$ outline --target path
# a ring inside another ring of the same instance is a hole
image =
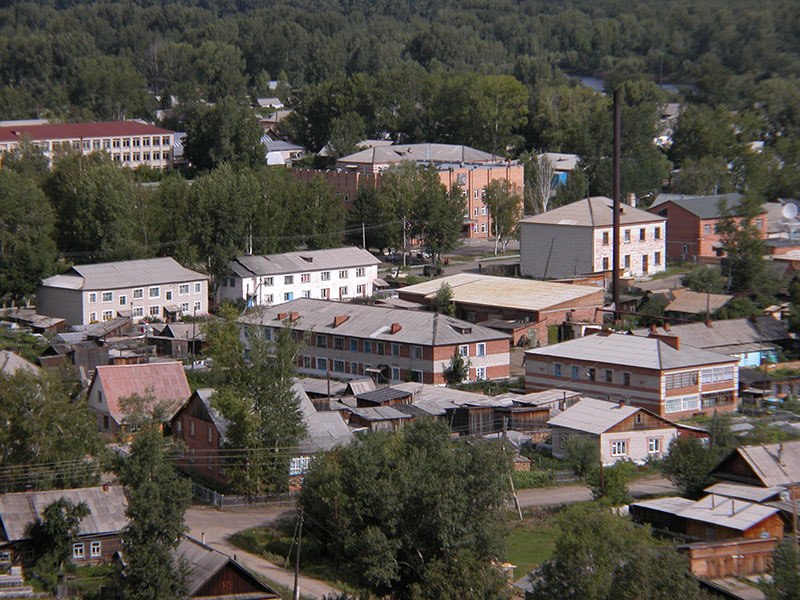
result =
[[[582,484],[576,484],[545,488],[521,489],[517,493],[521,507],[556,505],[591,500],[591,493],[588,487]],[[636,480],[630,484],[629,488],[631,496],[636,497],[659,493],[676,493],[677,489],[673,484],[663,477],[655,475],[650,475]]]
[[[215,509],[202,507],[193,507],[187,510],[185,518],[191,536],[199,540],[205,532],[205,543],[213,548],[231,556],[235,555],[238,562],[257,574],[269,580],[292,589],[294,584],[294,572],[279,566],[256,555],[247,552],[229,543],[226,538],[236,532],[253,527],[270,524],[292,509],[286,507],[237,511],[219,511]],[[325,583],[300,574],[300,591],[303,596],[321,598],[325,595],[338,593],[340,591]]]

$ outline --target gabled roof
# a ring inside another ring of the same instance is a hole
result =
[[[549,211],[522,219],[520,223],[545,224],[591,227],[611,227],[613,223],[613,200],[603,196],[596,196],[574,202]],[[620,222],[622,226],[647,223],[663,222],[665,218],[622,203],[621,207]]]
[[[230,262],[230,269],[236,276],[246,278],[258,276],[299,273],[314,271],[343,269],[381,264],[379,260],[366,250],[354,247],[333,248],[335,249],[301,251],[267,255],[251,255],[241,256]]]
[[[526,356],[582,360],[591,361],[600,364],[609,364],[663,370],[687,367],[736,362],[734,357],[681,344],[681,349],[677,350],[665,342],[658,339],[614,333],[610,334],[599,333],[532,350],[526,351]]]
[[[512,400],[516,405],[544,406],[572,400],[575,401],[583,396],[582,393],[560,388],[555,388],[538,392],[534,392],[522,395],[510,394],[506,396]]]
[[[708,487],[703,491],[707,494],[714,494],[727,497],[741,499],[754,502],[763,503],[780,495],[781,487],[763,487],[725,482],[719,482]]]
[[[97,366],[90,390],[94,387],[96,381],[100,381],[103,387],[104,397],[111,415],[119,422],[125,416],[120,405],[121,399],[137,395],[144,398],[152,395],[157,405],[166,407],[168,419],[172,417],[192,394],[182,365],[179,361],[155,363],[120,365],[103,365]]]
[[[742,446],[735,449],[713,470],[712,475],[718,476],[725,473],[724,468],[727,463],[737,457],[744,461],[751,470],[754,477],[765,487],[770,487],[800,483],[800,441],[791,441],[779,443]]]
[[[720,202],[724,200],[728,209],[737,215],[740,203],[743,196],[738,193],[711,195],[700,195],[666,194],[662,193],[657,196],[654,201],[649,210],[656,213],[661,206],[669,201],[701,219],[712,219],[721,218],[719,207]]]
[[[726,497],[711,494],[695,502],[680,498],[665,498],[634,503],[632,506],[647,508],[670,514],[690,520],[703,522],[743,532],[758,524],[767,518],[779,512],[777,508]]]
[[[300,402],[300,408],[307,431],[306,436],[299,444],[300,451],[310,453],[329,450],[335,446],[349,444],[353,438],[352,432],[343,419],[339,411],[328,411],[318,412],[312,403],[299,382],[294,382],[293,389]]]
[[[138,121],[119,121],[115,122],[103,122],[21,125],[0,127],[0,142],[19,141],[24,135],[33,140],[70,139],[120,136],[139,135],[168,135],[173,133],[172,131],[145,124]]]
[[[746,318],[712,321],[708,324],[701,322],[671,325],[668,332],[662,327],[657,327],[656,332],[663,335],[674,335],[680,338],[682,344],[707,349],[719,349],[721,353],[725,347],[747,344],[756,344],[781,341],[789,339],[789,334],[784,323],[770,316],[759,316],[754,321]],[[650,329],[639,329],[633,331],[634,335],[645,336],[650,334]]]
[[[208,276],[185,268],[170,257],[80,265],[73,266],[64,273],[47,278],[42,281],[42,286],[70,289],[97,290],[111,290],[119,288],[164,284],[208,279]]]
[[[201,341],[205,341],[206,337],[201,325],[197,323],[180,323],[176,322],[166,324],[159,335],[176,339],[192,340]]]
[[[229,425],[229,421],[214,407],[211,401],[212,396],[215,394],[216,390],[212,388],[201,388],[196,390],[186,404],[188,405],[195,396],[206,410],[209,417],[217,430],[221,441],[225,443]],[[173,419],[178,416],[176,414]]]
[[[357,399],[375,403],[380,403],[389,402],[393,400],[407,398],[412,395],[411,392],[391,387],[383,387],[355,395]]]
[[[582,306],[590,305],[602,307],[604,291],[597,287],[527,279],[491,276],[471,273],[460,273],[455,275],[439,278],[402,288],[400,292],[404,294],[418,294],[428,299],[432,298],[445,283],[451,287],[454,302],[494,307],[505,307],[528,310],[543,310],[582,300]]]
[[[506,334],[449,316],[433,312],[413,311],[314,299],[297,299],[259,312],[247,314],[239,320],[245,323],[258,324],[273,327],[281,327],[280,315],[288,315],[296,312],[300,319],[290,324],[293,329],[312,331],[316,334],[331,334],[335,336],[367,338],[378,341],[404,343],[433,346],[464,344],[472,342],[497,339],[509,339]],[[334,320],[337,316],[347,318],[334,328]],[[393,325],[399,325],[400,329],[391,334]]]
[[[354,396],[372,391],[376,389],[376,384],[372,378],[364,378],[362,379],[352,380],[348,381],[347,385]]]
[[[377,407],[369,407],[359,408],[353,407],[347,409],[352,413],[365,421],[371,422],[409,419],[413,416],[394,407],[390,406],[379,406]]]
[[[40,369],[35,365],[13,352],[6,350],[0,350],[0,373],[7,375],[13,375],[17,370],[21,370],[36,374]]]
[[[670,303],[665,307],[664,312],[668,311],[689,314],[697,314],[708,311],[712,313],[726,305],[729,301],[733,299],[733,295],[721,294],[709,294],[696,292],[689,290],[684,290]]]
[[[550,152],[546,152],[537,156],[537,158],[545,157],[550,163],[554,171],[558,172],[571,171],[575,169],[580,159],[579,155]]]
[[[548,421],[548,425],[567,428],[578,431],[591,433],[597,435],[603,433],[636,413],[645,410],[640,408],[622,404],[610,402],[593,398],[583,398],[576,403]]]
[[[85,501],[90,513],[82,519],[79,529],[81,535],[90,535],[120,532],[127,524],[125,513],[127,502],[122,486],[94,487],[63,490],[12,493],[0,495],[0,516],[7,541],[28,540],[28,527],[38,519],[49,505],[63,497],[76,504]]]
[[[449,163],[478,163],[497,162],[503,158],[468,146],[447,144],[429,143],[421,143],[417,144],[396,144],[385,146],[377,146],[365,149],[338,159],[336,165],[359,164],[373,164],[373,165],[398,163],[407,160],[418,162]]]

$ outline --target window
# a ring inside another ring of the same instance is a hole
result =
[[[364,284],[360,284],[356,286],[357,292],[357,294],[362,295],[365,293],[365,286]]]
[[[486,232],[487,230],[487,226],[484,222],[482,225],[481,223],[481,232]]]
[[[344,350],[344,338],[340,337],[334,337],[333,341],[334,343],[334,349],[339,350]]]
[[[654,255],[654,264],[657,265],[661,265],[661,254],[660,252],[656,252]]]
[[[214,470],[214,461],[213,456],[209,455],[207,458],[207,466],[208,470]]]
[[[195,463],[196,453],[194,448],[193,448],[191,449],[190,450],[190,461],[191,463]]]
[[[613,383],[613,371],[611,370],[605,370],[605,382],[609,383]]]
[[[682,253],[684,256],[688,254],[688,244],[683,244],[682,247]]]
[[[194,306],[194,311],[202,311],[202,302],[200,301],[195,301]]]
[[[321,274],[321,281],[329,281],[331,277],[331,275],[330,271],[323,271]]]
[[[625,255],[624,258],[624,267],[626,268],[630,268],[631,264],[631,262],[630,255]]]
[[[734,372],[734,367],[717,367],[719,368],[703,369],[701,372],[701,382],[704,384],[708,384],[733,380]]]
[[[578,366],[572,366],[571,372],[571,376],[573,380],[576,380],[580,378],[580,370]]]
[[[194,436],[195,434],[195,422],[192,420],[190,420],[189,423],[189,434],[190,436]]]
[[[327,346],[327,336],[325,335],[317,335],[316,338],[316,346],[322,348],[326,348]]]
[[[323,299],[328,299],[329,290],[327,289],[321,289],[320,292],[320,298]]]
[[[97,293],[95,292],[90,292],[88,295],[88,302],[91,303],[96,303],[97,301]]]
[[[651,454],[661,453],[661,438],[648,438],[648,453]]]
[[[363,342],[363,352],[368,354],[371,353],[371,341],[365,340]]]
[[[140,288],[138,289],[134,289],[132,293],[132,298],[135,299],[142,299],[143,297],[143,290],[144,289]]]
[[[302,364],[303,368],[312,368],[312,357],[308,356],[303,356],[302,359]]]
[[[478,189],[474,189],[474,198],[479,198],[479,191]]]
[[[317,358],[316,360],[317,366],[317,370],[324,371],[328,370],[327,369],[327,360],[324,358]]]
[[[357,268],[355,273],[356,277],[364,277],[365,275],[365,269],[362,267],[358,268]]]
[[[101,557],[101,542],[95,541],[90,543],[90,557]]]
[[[127,303],[127,299],[126,295],[121,295],[117,298],[119,299],[119,303],[121,306],[125,306]]]
[[[211,426],[207,426],[207,442],[210,443],[212,442],[213,436],[212,432],[212,428]]]
[[[134,318],[139,317],[143,317],[144,315],[144,308],[142,307],[133,307],[132,310],[132,315]]]
[[[350,373],[353,374],[358,374],[358,363],[356,362],[351,362],[350,365]]]
[[[173,293],[171,290],[167,290],[166,292],[165,290],[165,300],[170,301],[173,299]]]
[[[642,228],[640,228],[639,231],[639,240],[642,241],[646,241],[646,229]]]
[[[656,227],[654,230],[654,239],[658,240],[661,239],[661,229],[660,227]]]
[[[486,344],[484,343],[478,343],[476,346],[476,356],[481,357],[486,355]]]
[[[358,340],[356,339],[350,339],[349,342],[349,351],[352,352],[358,352]]]
[[[348,270],[340,270],[339,273],[339,277],[340,279],[344,279],[348,278]]]
[[[476,380],[485,380],[486,378],[486,369],[485,365],[480,367],[476,367]]]
[[[705,235],[709,235],[711,232],[711,228],[710,224],[705,224],[704,227],[704,233]]]
[[[627,455],[627,441],[623,440],[617,440],[611,442],[611,456],[623,456]]]
[[[409,379],[414,382],[422,382],[423,380],[423,372],[419,370],[412,370],[410,373]]]
[[[385,353],[385,346],[383,342],[377,342],[376,345],[376,354],[380,355],[384,355]]]
[[[73,547],[72,558],[75,559],[82,559],[85,557],[84,550],[84,543],[74,543],[72,549]]]
[[[697,385],[698,381],[698,371],[689,371],[691,372],[675,373],[671,373],[664,376],[665,389],[671,389],[689,387]]]
[[[142,138],[142,145],[146,147],[149,147],[150,145],[151,138],[149,137],[146,137]]]
[[[305,298],[311,298],[311,291],[309,290],[303,290],[302,293],[302,297]]]
[[[483,216],[487,216],[488,214],[488,209],[486,206],[482,206],[481,209],[481,215]]]
[[[182,284],[180,285],[179,286],[179,295],[188,295],[190,292],[190,285],[188,284]]]
[[[284,301],[289,301],[293,300],[293,292],[287,292],[283,294],[284,298]]]
[[[102,312],[102,320],[104,321],[108,321],[112,319],[113,317],[113,311],[109,310],[106,310]]]
[[[158,298],[160,295],[160,287],[150,287],[149,290],[149,297],[152,298]]]
[[[602,266],[603,270],[608,270],[609,268],[609,259],[608,257],[604,257],[602,260]]]
[[[90,313],[89,314],[89,319],[90,323],[97,322],[97,314],[96,312],[92,312]]]
[[[339,288],[339,294],[340,298],[344,297],[348,295],[348,288],[347,286],[343,286]]]
[[[391,371],[391,379],[396,381],[401,379],[400,378],[400,369],[392,366]]]
[[[562,365],[558,363],[554,363],[554,376],[559,377],[563,376],[562,375]]]
[[[476,205],[473,210],[473,216],[476,217],[477,217],[479,213],[479,209]]]
[[[153,152],[152,155],[154,160],[159,160],[160,158],[161,153],[157,151],[155,152]]]
[[[400,354],[400,348],[399,344],[393,344],[395,343],[391,344],[391,355],[394,356],[399,356]]]
[[[135,138],[131,141],[133,141],[133,147],[140,147],[141,142],[140,138]]]
[[[284,276],[284,284],[287,285],[293,284],[293,275],[288,275]]]
[[[150,316],[159,317],[161,312],[160,307],[159,305],[154,305],[149,307],[149,314]]]
[[[343,373],[345,370],[345,365],[344,361],[340,360],[334,360],[333,363],[333,371]]]
[[[467,345],[460,345],[458,349],[458,352],[460,356],[464,357],[468,357],[469,355],[469,346]]]
[[[631,240],[631,233],[630,229],[625,229],[624,232],[624,241],[626,242],[630,242]]]
[[[623,385],[628,387],[631,386],[631,374],[627,372],[625,372],[621,375],[623,375]]]
[[[422,359],[423,355],[423,350],[421,346],[411,346],[410,353],[412,359]]]
[[[763,225],[762,224],[762,220],[759,219],[754,221],[754,225],[756,229],[761,230]]]
[[[118,139],[114,139],[113,142],[113,147],[115,148],[119,148],[120,146],[120,140]]]
[[[305,274],[301,274],[301,283],[309,283],[310,281],[310,274],[308,273],[303,273]]]
[[[691,396],[674,398],[668,398],[665,403],[665,413],[684,411],[698,410],[700,407],[700,397],[696,395]]]
[[[112,302],[113,300],[113,296],[114,296],[113,292],[103,292],[102,295],[102,301],[105,302]]]
[[[273,277],[269,276],[271,277],[266,277],[262,278],[262,285],[265,286],[273,286],[274,282]]]
[[[593,381],[595,381],[596,377],[596,372],[595,368],[589,368],[587,371],[587,379]]]
[[[194,285],[194,290],[195,294],[203,293],[202,292],[202,282],[196,282]]]

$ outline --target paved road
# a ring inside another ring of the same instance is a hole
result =
[[[226,541],[227,537],[237,531],[271,523],[290,510],[285,507],[270,509],[255,509],[243,511],[229,511],[221,512],[211,508],[193,507],[186,511],[186,522],[190,530],[189,534],[199,540],[204,532],[206,544],[230,556],[236,556],[236,560],[257,574],[272,581],[293,589],[294,573],[253,554],[245,552]],[[323,582],[300,575],[300,591],[303,596],[321,598],[325,595],[338,593],[338,590]]]
[[[577,484],[546,488],[523,489],[517,492],[521,507],[541,506],[563,504],[591,500],[591,493],[588,487],[582,484]],[[646,495],[660,493],[673,493],[677,491],[676,487],[670,482],[661,476],[648,476],[635,480],[629,487],[632,497],[640,497]]]

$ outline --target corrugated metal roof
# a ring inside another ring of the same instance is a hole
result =
[[[35,374],[39,372],[40,368],[13,352],[5,350],[0,350],[0,373],[11,376],[18,370],[28,371]]]
[[[185,268],[169,257],[72,266],[66,273],[43,279],[42,286],[72,289],[99,290],[110,290],[126,287],[135,287],[180,282],[206,280],[208,276]]]
[[[411,392],[390,387],[385,387],[358,394],[356,394],[356,398],[359,400],[378,403],[389,402],[392,400],[406,398],[410,396]]]
[[[468,146],[436,143],[420,143],[416,144],[395,144],[387,146],[380,146],[368,148],[337,159],[337,166],[345,166],[349,164],[370,164],[374,165],[398,163],[404,161],[450,163],[479,163],[502,162],[502,158]]]
[[[726,305],[733,297],[732,295],[720,294],[708,294],[685,290],[680,293],[674,300],[665,307],[665,311],[677,312],[691,314],[696,314],[708,311],[711,313]]]
[[[526,356],[547,356],[555,358],[592,361],[598,364],[609,364],[663,370],[668,369],[736,362],[735,358],[722,354],[685,345],[679,351],[660,339],[614,333],[607,335],[602,333],[579,338],[533,350],[526,351]]]
[[[347,385],[350,389],[351,393],[355,396],[371,391],[376,389],[376,385],[373,379],[369,378],[354,380],[350,380]]]
[[[0,127],[0,141],[19,141],[21,136],[27,136],[32,140],[71,139],[120,136],[137,135],[168,135],[173,133],[172,131],[145,124],[138,121],[118,121],[114,122],[100,122],[78,123],[19,125]]]
[[[336,380],[331,380],[307,377],[297,380],[300,384],[306,393],[310,393],[323,396],[327,395],[329,391],[332,396],[338,396],[344,394],[347,389],[347,384],[341,382]]]
[[[0,517],[8,541],[24,540],[28,538],[27,530],[30,525],[40,518],[46,508],[55,501],[65,498],[76,504],[85,502],[90,512],[81,522],[79,529],[81,535],[89,535],[119,532],[127,526],[127,519],[125,513],[127,502],[122,486],[109,486],[106,492],[102,486],[97,487],[33,492],[10,493],[0,495]]]
[[[556,403],[569,400],[573,400],[582,397],[582,393],[566,389],[559,388],[530,393],[523,395],[508,394],[506,397],[511,398],[515,404],[521,404],[534,406],[538,406]]]
[[[800,441],[791,441],[789,442],[743,446],[738,448],[733,452],[738,452],[751,467],[761,482],[767,487],[792,484],[800,481]]]
[[[565,225],[591,227],[611,227],[613,223],[613,200],[602,195],[574,202],[564,206],[522,219],[520,223],[546,224]],[[620,220],[622,226],[645,223],[665,222],[665,218],[640,209],[623,204]]]
[[[211,399],[217,390],[210,388],[201,388],[196,390],[193,395],[197,396],[198,400],[203,404],[218,432],[222,442],[227,442],[227,431],[229,426],[229,422],[213,405]]]
[[[403,294],[417,294],[426,298],[432,298],[444,283],[449,285],[453,293],[453,301],[493,307],[506,307],[527,310],[544,310],[568,303],[572,304],[582,299],[581,306],[595,306],[602,307],[604,299],[604,291],[598,287],[516,278],[491,276],[469,273],[461,273],[454,275],[432,280],[400,289]]]
[[[368,421],[380,421],[404,419],[408,419],[412,416],[407,413],[390,406],[377,406],[379,407],[349,408],[348,410],[362,419]]]
[[[768,500],[774,496],[778,496],[781,491],[781,487],[762,487],[724,482],[720,482],[706,488],[703,492],[715,495],[741,499],[754,502],[762,503]]]
[[[689,323],[669,326],[671,330],[667,331],[662,327],[657,327],[656,332],[663,335],[675,335],[679,337],[682,343],[699,348],[708,349],[719,348],[720,353],[725,346],[725,353],[729,353],[727,347],[743,344],[784,341],[790,338],[789,334],[784,323],[769,316],[760,316],[754,322],[747,318],[712,321],[709,326],[702,322]],[[650,329],[639,329],[633,331],[634,335],[645,336],[650,334]]]
[[[450,345],[497,339],[510,339],[506,334],[452,317],[433,312],[413,311],[314,299],[299,299],[247,314],[241,318],[241,322],[275,327],[282,326],[277,315],[298,312],[299,320],[291,324],[293,329],[346,337],[357,337],[383,341],[433,346]],[[348,317],[337,327],[333,326],[335,317]],[[391,333],[392,324],[400,324],[400,329],[395,333]]]
[[[571,171],[575,169],[580,159],[578,155],[552,152],[545,152],[537,156],[537,158],[545,157],[550,163],[554,171],[558,172]]]
[[[231,270],[239,277],[248,277],[307,272],[312,271],[352,268],[381,264],[379,260],[366,250],[355,247],[346,247],[322,250],[310,250],[268,255],[248,255],[238,257],[230,263]]]
[[[339,444],[345,445],[350,443],[353,438],[352,432],[342,417],[339,411],[330,411],[318,412],[308,397],[300,383],[296,382],[292,387],[300,402],[300,408],[307,430],[306,437],[299,444],[300,451],[309,453],[328,450]]]
[[[698,195],[668,194],[662,193],[657,195],[649,210],[654,211],[663,204],[671,202],[689,212],[702,219],[713,219],[722,217],[719,210],[720,201],[724,200],[728,207],[735,215],[738,211],[742,197],[741,193],[736,193],[713,195]]]
[[[576,403],[548,421],[548,425],[567,428],[578,431],[587,432],[598,435],[606,431],[642,409],[637,407],[591,398],[583,398]]]
[[[695,502],[681,498],[665,498],[635,503],[631,506],[639,506],[667,513],[690,520],[703,522],[744,532],[774,514],[778,513],[780,509],[742,500],[711,494]]]
[[[170,337],[177,339],[205,341],[205,334],[203,333],[201,324],[193,323],[169,323],[164,327],[160,333],[161,336]]]
[[[115,365],[103,365],[97,366],[94,377],[101,382],[110,414],[119,422],[125,416],[119,403],[121,399],[137,395],[142,398],[152,397],[158,405],[166,408],[168,418],[172,417],[192,394],[182,364],[178,362]]]

